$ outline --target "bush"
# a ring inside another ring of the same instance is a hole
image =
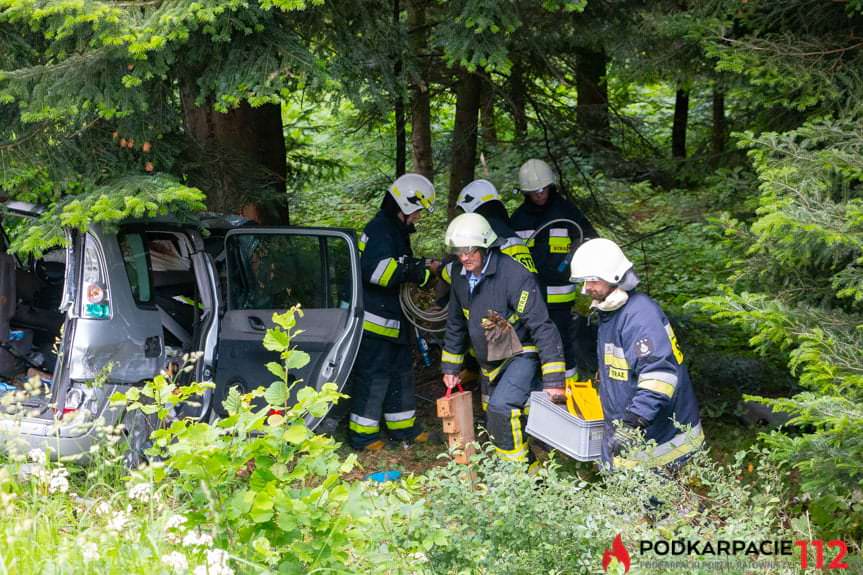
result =
[[[734,462],[726,467],[715,463],[705,451],[700,453],[676,476],[667,476],[648,469],[633,469],[603,476],[601,481],[589,482],[563,472],[554,460],[532,476],[516,465],[499,460],[491,449],[474,457],[470,468],[453,464],[430,471],[427,485],[433,518],[448,528],[451,545],[432,549],[430,569],[433,573],[520,574],[584,574],[600,572],[604,551],[619,533],[631,556],[633,572],[681,573],[680,567],[666,570],[645,567],[642,563],[653,556],[638,554],[638,540],[681,539],[711,541],[725,540],[808,539],[805,521],[791,522],[782,512],[787,499],[779,471],[764,459],[765,451],[739,452]],[[699,565],[699,557],[674,557],[692,561],[687,573],[714,573],[715,566]],[[788,568],[764,568],[763,573],[793,573],[800,559],[787,556]],[[747,571],[758,567],[758,561],[747,555],[743,560]]]
[[[309,362],[307,353],[291,348],[299,308],[272,316],[278,327],[268,330],[263,346],[280,354],[281,362],[272,362],[266,367],[278,378],[271,384],[243,395],[231,388],[224,404],[228,417],[212,424],[180,419],[153,433],[154,445],[149,454],[161,461],[141,470],[157,488],[166,490],[191,510],[187,515],[189,529],[213,533],[217,546],[235,551],[243,563],[284,573],[306,573],[317,570],[340,572],[395,573],[411,570],[417,553],[431,547],[437,535],[433,527],[418,531],[412,526],[423,522],[424,510],[412,502],[408,489],[374,489],[364,482],[348,482],[342,477],[356,466],[355,454],[343,460],[337,454],[338,444],[331,437],[315,434],[305,425],[306,416],[322,417],[341,396],[334,384],[326,384],[319,390],[303,386],[296,395],[296,403],[290,403],[292,385],[287,374]]]

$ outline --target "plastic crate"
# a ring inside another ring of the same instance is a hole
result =
[[[540,440],[563,453],[579,461],[591,461],[600,459],[602,442],[604,431],[604,420],[586,421],[571,414],[562,406],[553,403],[545,392],[532,392],[530,399],[530,409],[526,431],[530,435]]]

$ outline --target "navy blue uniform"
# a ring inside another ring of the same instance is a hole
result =
[[[664,465],[688,456],[703,443],[697,400],[671,325],[657,303],[646,294],[631,291],[628,301],[619,309],[611,312],[599,312],[598,350],[600,382],[599,390],[605,418],[605,434],[602,452],[603,461],[621,467],[633,466],[636,461],[613,456],[614,431],[613,420],[639,420],[646,425],[645,438],[656,441],[657,446],[635,456],[651,465]],[[693,428],[688,432],[681,432],[672,421]]]
[[[596,335],[594,330],[583,318],[573,319],[572,306],[576,299],[578,287],[570,282],[569,253],[577,247],[579,241],[598,237],[596,230],[577,207],[557,192],[553,190],[544,206],[537,206],[527,197],[511,216],[511,225],[519,236],[527,242],[538,274],[539,281],[544,290],[550,316],[560,333],[563,342],[567,368],[566,376],[586,379],[595,372],[596,366],[593,350]],[[581,229],[581,234],[575,226],[562,222],[553,223],[536,233],[544,224],[560,219],[575,221]]]
[[[446,374],[456,374],[460,371],[468,345],[472,344],[484,378],[489,382],[491,390],[487,416],[487,426],[500,455],[507,459],[521,461],[527,459],[527,446],[524,441],[522,416],[531,391],[553,387],[563,387],[565,366],[561,341],[556,329],[549,318],[542,294],[534,275],[527,271],[520,263],[492,248],[486,252],[487,264],[480,280],[471,292],[466,272],[458,262],[454,265],[447,324],[442,360],[442,371]],[[487,342],[481,321],[491,310],[496,311],[513,325],[524,349],[522,354],[510,359],[493,362],[487,360]],[[543,374],[541,385],[537,373]]]
[[[348,439],[353,447],[362,448],[380,437],[380,421],[382,416],[392,439],[411,439],[419,433],[415,417],[415,391],[408,331],[409,325],[399,304],[399,289],[402,283],[409,282],[424,286],[431,277],[422,260],[414,258],[409,241],[410,228],[395,216],[381,209],[366,227],[360,239],[364,304],[363,338],[354,367]]]

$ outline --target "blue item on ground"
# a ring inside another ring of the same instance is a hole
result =
[[[388,481],[394,481],[400,479],[401,475],[401,472],[397,470],[391,470],[389,471],[385,471],[373,473],[367,476],[367,479],[377,482],[382,483]]]
[[[8,338],[9,341],[23,341],[25,338],[25,332],[22,330],[10,330]]]

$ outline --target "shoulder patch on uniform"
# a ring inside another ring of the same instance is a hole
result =
[[[647,338],[642,338],[637,341],[635,345],[637,357],[643,357],[647,356],[651,354],[654,348],[652,342]]]
[[[516,311],[519,313],[524,313],[528,300],[529,296],[529,292],[526,290],[521,291],[521,292]]]

